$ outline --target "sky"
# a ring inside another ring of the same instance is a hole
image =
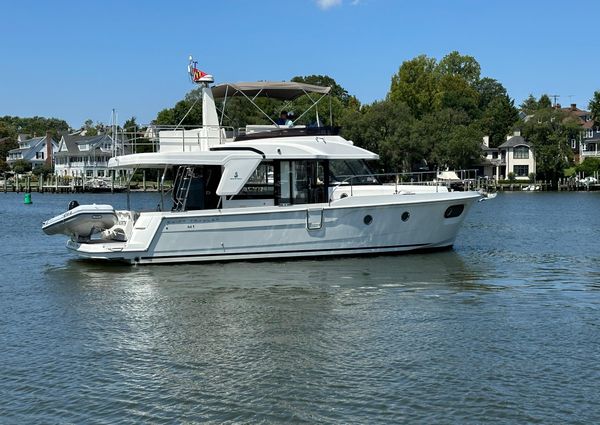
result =
[[[600,38],[597,31],[600,2],[571,3],[562,1],[464,0],[298,0],[137,1],[89,0],[18,1],[0,0],[3,22],[0,28],[0,115],[41,116],[65,119],[73,128],[80,128],[86,119],[109,124],[112,108],[116,109],[120,124],[133,115],[139,123],[149,123],[161,109],[171,107],[193,88],[187,76],[188,55],[193,55],[201,69],[213,75],[216,83],[265,80],[284,81],[297,75],[328,74],[364,104],[385,98],[393,75],[403,62],[421,54],[440,59],[453,50],[474,57],[481,64],[482,76],[498,79],[518,106],[530,93],[538,97],[543,93],[560,95],[558,102],[586,107],[595,90],[600,90]]]

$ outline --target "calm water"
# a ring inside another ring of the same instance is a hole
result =
[[[500,194],[495,200],[475,205],[452,251],[429,254],[310,261],[133,267],[96,264],[77,260],[64,249],[64,238],[45,236],[40,229],[41,221],[63,211],[70,200],[105,202],[125,207],[123,195],[67,195],[33,194],[34,205],[22,205],[22,194],[0,194],[0,344],[0,423],[258,423],[600,423],[600,193],[530,193]],[[134,202],[155,206],[155,196],[138,194]]]

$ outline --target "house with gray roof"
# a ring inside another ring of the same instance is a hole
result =
[[[521,136],[520,131],[516,131],[511,135],[507,136],[507,140],[498,147],[505,178],[512,172],[517,180],[528,180],[530,174],[536,174],[536,168],[535,153],[532,145]]]
[[[17,161],[22,160],[30,163],[33,169],[46,165],[51,166],[52,164],[52,158],[58,149],[58,143],[51,137],[50,133],[46,133],[46,135],[42,137],[30,137],[29,135],[19,134],[17,141],[18,143],[18,147],[9,151],[6,161],[11,167]]]
[[[484,158],[482,166],[483,171],[483,175],[496,180],[502,180],[507,179],[509,173],[513,173],[516,180],[528,180],[530,174],[536,174],[536,164],[533,146],[529,143],[521,136],[520,131],[515,131],[512,135],[508,135],[506,141],[497,148],[493,148],[489,146],[489,137],[485,135],[482,146],[482,150],[484,154]]]
[[[93,136],[81,136],[80,134],[62,135],[58,146],[58,150],[55,156],[55,175],[63,177],[102,178],[109,176],[108,161],[115,153],[122,154],[124,145],[122,137],[117,138],[117,142],[114,144],[113,137],[109,134],[104,134]]]

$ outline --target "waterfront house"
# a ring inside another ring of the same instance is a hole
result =
[[[480,166],[480,173],[484,176],[492,179],[499,180],[500,176],[501,162],[499,149],[490,147],[489,142],[489,136],[483,136],[483,142],[481,146],[483,154],[483,160]]]
[[[59,146],[48,131],[45,136],[39,137],[30,137],[29,135],[19,134],[17,139],[18,147],[9,151],[6,161],[11,167],[16,162],[20,160],[28,162],[33,169],[46,165],[50,166],[52,165],[53,155],[55,155]]]
[[[502,180],[507,179],[509,173],[513,173],[516,180],[528,180],[530,174],[536,174],[536,164],[534,151],[532,146],[521,136],[520,131],[515,131],[512,135],[508,135],[506,141],[497,148],[493,148],[489,146],[489,137],[485,136],[483,139],[482,149],[484,156],[481,168],[483,176],[497,180]]]
[[[571,104],[569,108],[562,108],[557,104],[557,108],[570,117],[576,120],[580,127],[580,135],[570,140],[571,147],[575,155],[575,161],[578,163],[582,162],[586,157],[600,157],[600,123],[596,123],[592,118],[591,112],[577,108],[577,104]]]
[[[505,178],[507,178],[508,174],[513,173],[516,180],[528,180],[530,174],[536,174],[536,167],[535,154],[532,146],[521,136],[520,131],[516,131],[511,135],[507,136],[507,140],[499,146],[499,154]]]
[[[117,153],[122,154],[124,145],[120,136],[117,140],[117,144],[113,143],[113,137],[109,134],[104,134],[93,136],[81,136],[80,134],[62,135],[58,148],[58,151],[55,156],[55,175],[63,177],[104,178],[109,176],[108,163],[109,159]]]

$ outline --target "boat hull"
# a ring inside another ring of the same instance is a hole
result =
[[[205,211],[141,213],[127,242],[94,241],[86,244],[70,240],[66,246],[85,258],[114,260],[143,264],[245,260],[375,254],[446,248],[452,246],[462,223],[472,203],[479,199],[479,193],[457,192],[444,194],[390,195],[366,197],[348,197],[331,204],[317,204],[283,207],[245,208]],[[459,215],[447,217],[449,208],[462,207]]]

